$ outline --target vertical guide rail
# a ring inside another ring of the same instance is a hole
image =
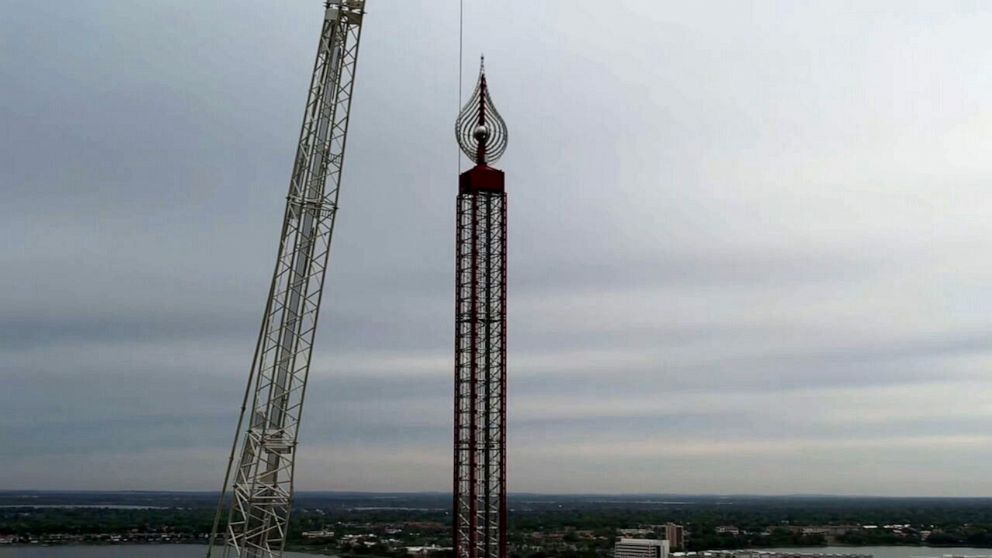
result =
[[[474,558],[476,489],[475,482],[475,433],[477,426],[475,411],[476,355],[475,328],[476,312],[475,282],[477,277],[476,264],[477,260],[476,239],[477,222],[475,196],[460,194],[457,199],[456,262],[456,354],[455,370],[456,386],[455,398],[456,428],[454,445],[455,453],[455,472],[454,541],[455,557]]]
[[[253,364],[249,375],[245,403],[251,400],[245,433],[241,433],[247,405],[243,406],[211,538],[212,544],[219,533],[220,515],[228,504],[223,557],[272,558],[281,556],[286,543],[292,498],[296,448],[305,391],[337,208],[346,138],[365,0],[328,0],[288,195],[277,259]],[[228,484],[231,483],[231,498],[227,505]],[[240,443],[240,454],[235,464],[236,449]]]
[[[507,463],[507,331],[506,323],[507,309],[507,264],[508,260],[507,233],[507,198],[505,194],[500,197],[499,204],[500,219],[499,224],[501,230],[498,238],[500,243],[499,252],[500,281],[498,295],[498,315],[502,317],[501,327],[495,334],[499,336],[499,364],[502,374],[495,380],[499,382],[498,407],[499,435],[498,444],[498,462],[495,466],[498,480],[498,523],[501,527],[498,534],[498,557],[508,557],[508,538]]]

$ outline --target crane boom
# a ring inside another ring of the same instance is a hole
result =
[[[227,524],[224,539],[223,557],[270,558],[281,556],[285,545],[291,506],[297,439],[325,275],[328,264],[337,205],[365,0],[328,0],[287,199],[276,264],[222,493],[211,541],[216,538],[223,508],[227,505]],[[250,407],[244,432],[245,409]],[[232,496],[227,498],[229,484]],[[238,446],[241,452],[235,461]]]

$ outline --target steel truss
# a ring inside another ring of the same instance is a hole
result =
[[[497,558],[506,556],[506,430],[506,194],[501,191],[471,191],[457,196],[456,293],[454,495],[454,549],[456,558]]]
[[[507,205],[503,172],[486,165],[504,154],[508,137],[506,125],[490,99],[484,69],[481,65],[476,89],[456,118],[455,135],[462,153],[475,160],[476,166],[460,175],[456,229],[456,314],[454,408],[453,548],[455,558],[505,558],[507,554],[506,447],[506,351]]]
[[[244,404],[214,529],[215,536],[230,481],[231,491],[223,553],[223,557],[266,558],[282,556],[290,517],[298,432],[338,202],[341,174],[365,0],[330,0],[327,4],[288,196],[277,259],[244,401],[251,403],[243,436]],[[240,458],[233,460],[240,440]]]

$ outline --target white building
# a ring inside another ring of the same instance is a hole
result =
[[[409,555],[424,556],[445,551],[450,551],[453,547],[443,547],[436,545],[424,546],[418,546],[406,547],[406,550]]]
[[[614,550],[614,558],[669,558],[670,545],[668,540],[621,538],[616,544]]]

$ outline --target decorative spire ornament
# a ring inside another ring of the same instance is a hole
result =
[[[456,139],[460,148],[467,157],[479,165],[485,165],[499,159],[503,154],[507,146],[508,134],[506,124],[495,107],[489,94],[486,78],[483,58],[480,64],[480,73],[474,92],[458,114],[455,126]]]

